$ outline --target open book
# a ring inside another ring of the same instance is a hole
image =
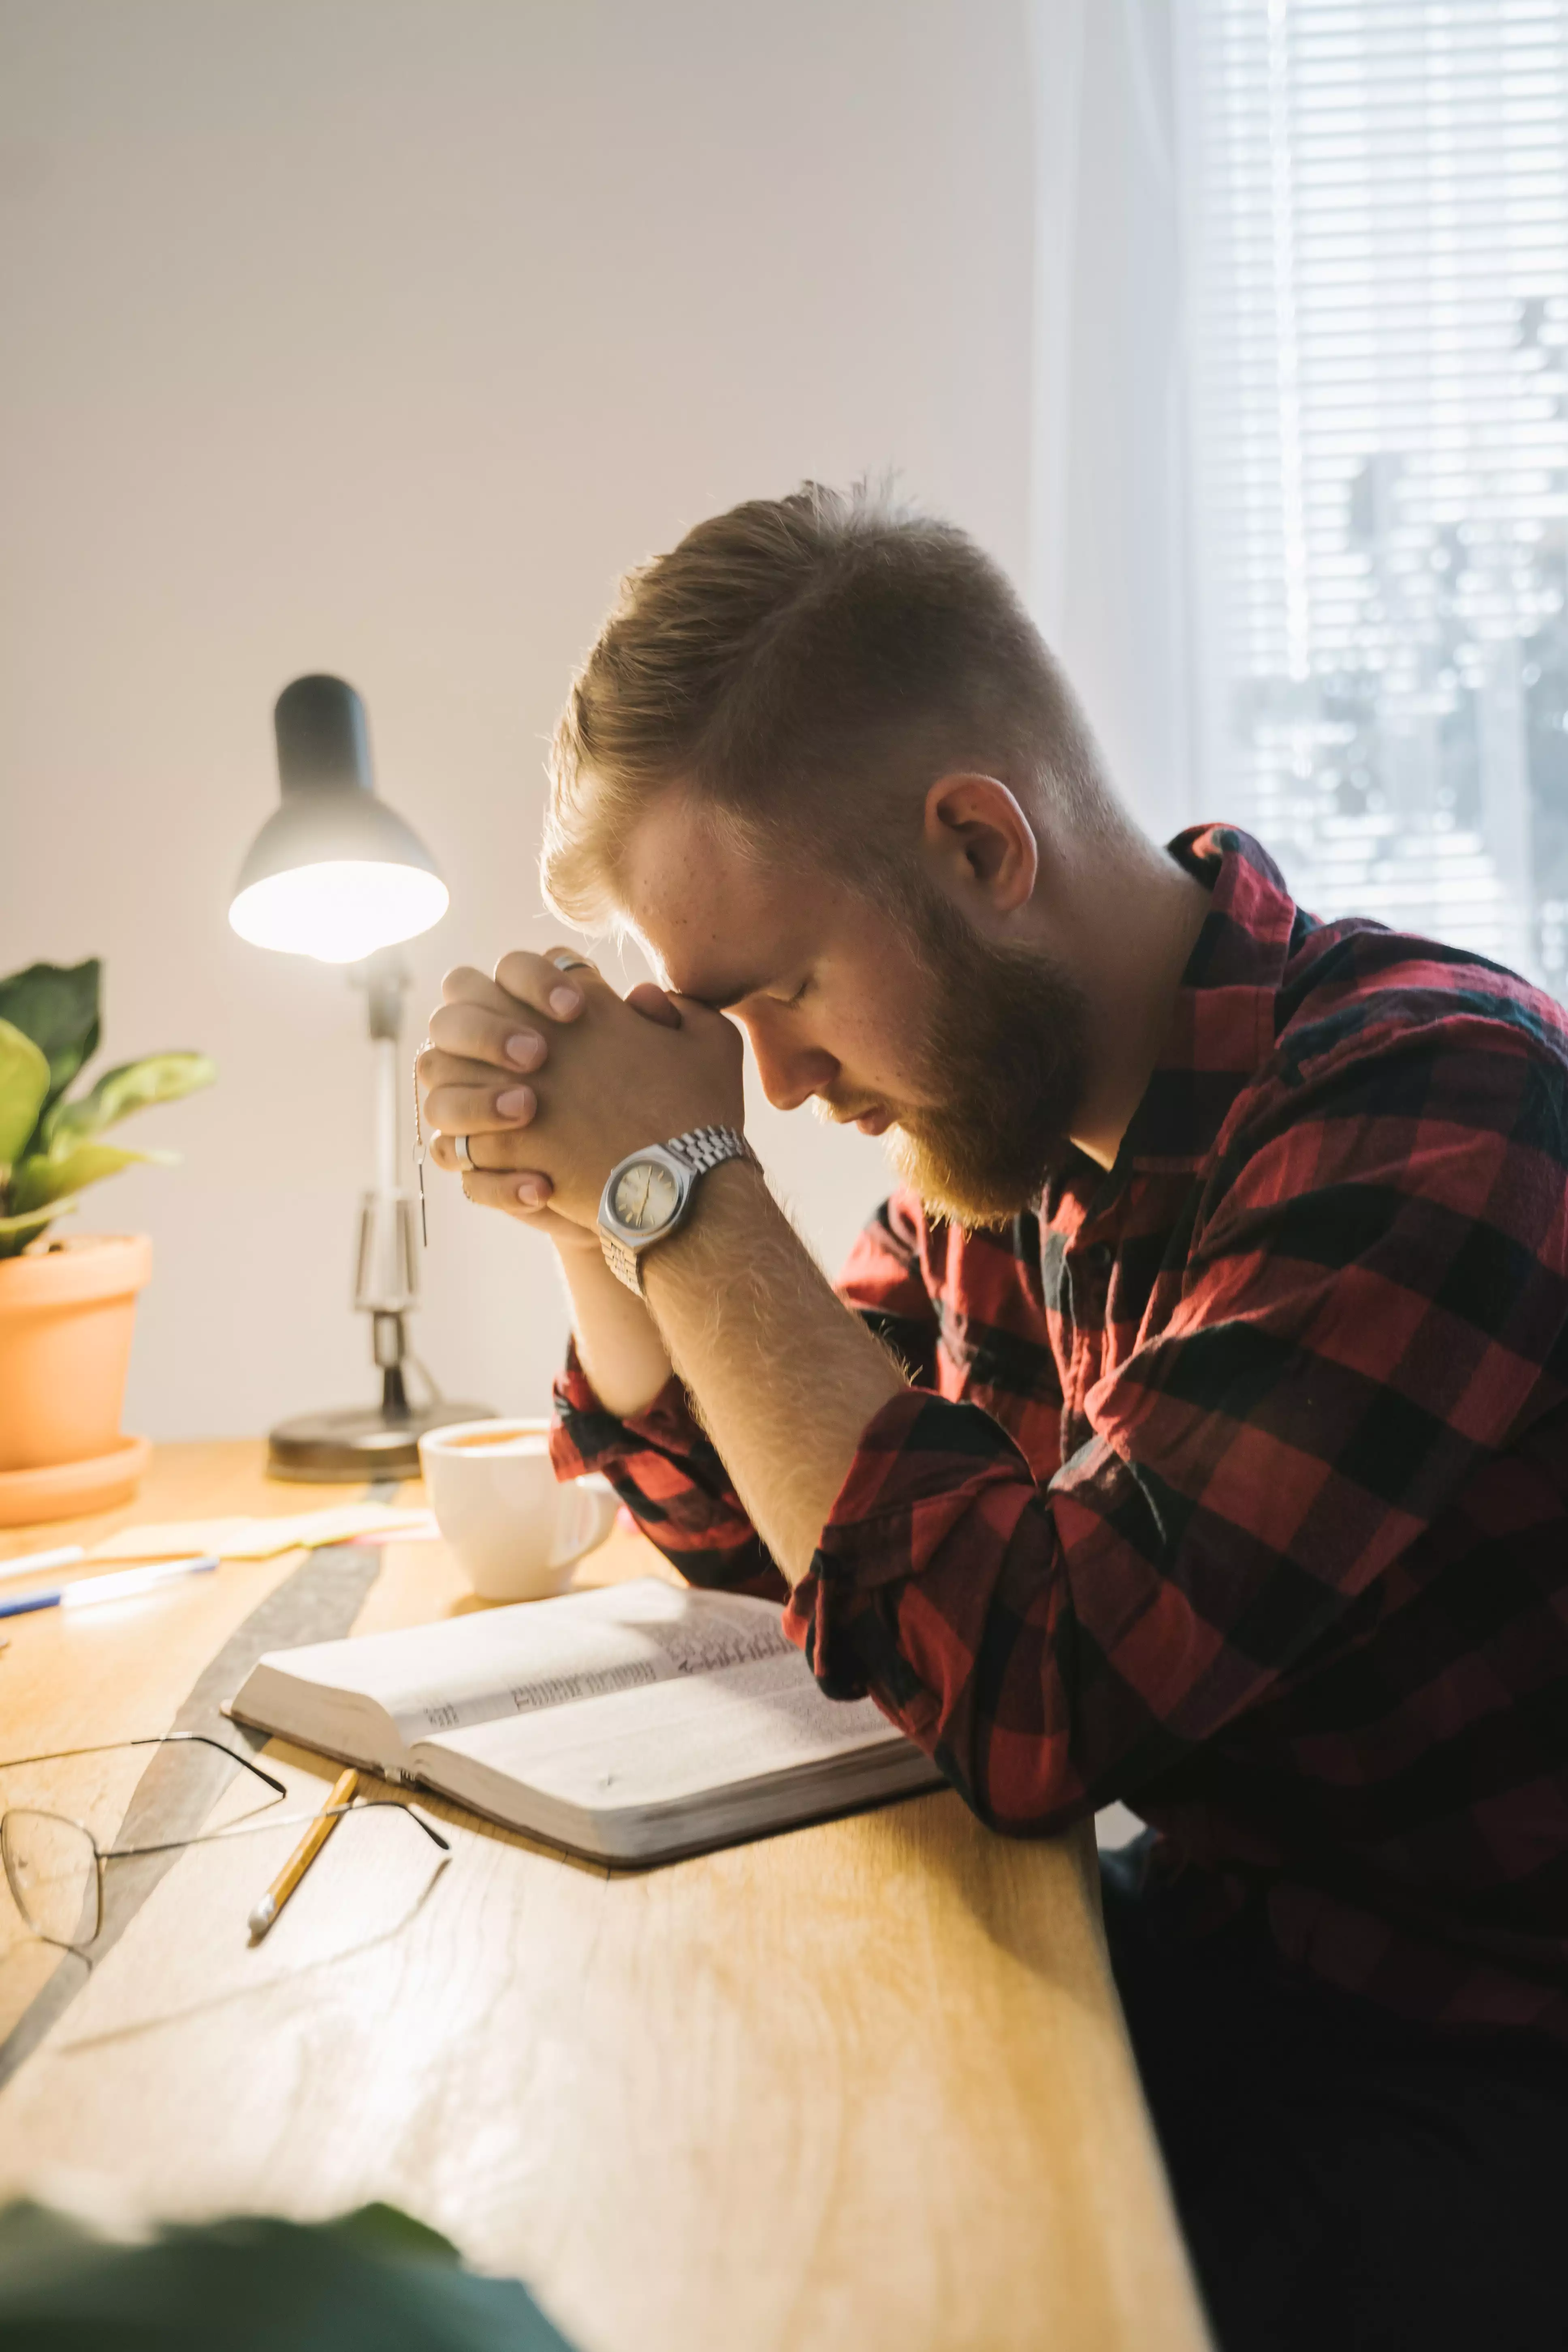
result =
[[[255,1664],[229,1709],[235,1717],[398,1780],[419,1782],[500,1822],[600,1860],[632,1863],[664,1860],[939,1783],[936,1768],[867,1700],[845,1704],[824,1698],[772,1602],[679,1588],[648,1579],[458,1617],[437,1624],[270,1653]]]

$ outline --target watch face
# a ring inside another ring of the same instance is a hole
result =
[[[636,1233],[657,1233],[668,1224],[675,1215],[680,1199],[676,1181],[665,1167],[654,1160],[638,1160],[627,1167],[617,1181],[612,1201],[615,1215],[625,1227]]]

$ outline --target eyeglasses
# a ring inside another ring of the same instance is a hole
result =
[[[378,1799],[279,1816],[268,1806],[263,1815],[190,1836],[101,1847],[87,1826],[61,1813],[30,1807],[8,1807],[0,1812],[0,1864],[23,1924],[43,1940],[87,1958],[102,1927],[104,1874],[110,1862],[174,1852],[190,1845],[221,1841],[272,1829],[383,1810],[401,1811],[443,1853],[450,1851],[449,1842],[413,1807],[397,1799]],[[0,1761],[0,1771],[151,1748],[174,1755],[204,1747],[252,1776],[273,1793],[271,1802],[288,1797],[287,1786],[245,1757],[204,1735],[177,1733]]]

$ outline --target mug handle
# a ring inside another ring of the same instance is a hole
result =
[[[552,1568],[565,1567],[593,1549],[606,1538],[615,1523],[619,1500],[609,1482],[599,1474],[591,1474],[563,1485],[558,1490],[555,1539],[550,1563]]]

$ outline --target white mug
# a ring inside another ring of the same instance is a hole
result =
[[[440,1530],[477,1594],[488,1600],[511,1601],[546,1597],[563,1589],[575,1561],[603,1540],[614,1524],[617,1504],[608,1482],[595,1475],[559,1484],[549,1459],[547,1421],[497,1419],[450,1425],[422,1434],[417,1444],[430,1502]]]

